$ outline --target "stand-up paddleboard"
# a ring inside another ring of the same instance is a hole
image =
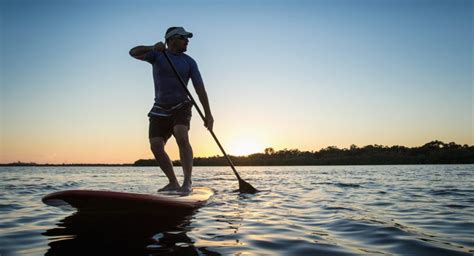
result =
[[[87,211],[98,212],[102,211],[115,212],[143,212],[167,215],[189,212],[203,205],[211,198],[214,193],[210,188],[202,187],[195,187],[192,192],[188,194],[172,193],[166,193],[146,194],[122,192],[91,190],[69,190],[56,192],[46,195],[42,200],[45,204],[58,207],[65,206],[71,206],[75,208],[79,211]]]

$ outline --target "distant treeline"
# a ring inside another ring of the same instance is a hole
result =
[[[463,145],[459,145],[453,142],[447,143],[435,140],[425,144],[423,146],[410,148],[403,146],[395,146],[389,147],[375,144],[362,147],[352,145],[348,148],[340,149],[334,146],[327,147],[317,151],[301,151],[297,149],[285,149],[276,151],[272,148],[266,148],[264,153],[258,153],[245,156],[229,156],[235,165],[260,166],[305,165],[382,165],[405,164],[474,164],[474,146]],[[227,165],[226,159],[222,156],[213,156],[211,157],[200,157],[194,158],[194,166],[222,166]],[[134,163],[135,166],[157,166],[156,160],[152,159],[145,160],[141,159]],[[173,165],[180,165],[180,160],[173,161]]]
[[[235,165],[245,166],[269,166],[298,165],[382,165],[405,164],[474,164],[474,146],[463,145],[459,145],[453,142],[447,143],[435,140],[425,144],[423,146],[410,148],[403,146],[395,146],[389,147],[375,144],[362,147],[352,145],[348,148],[339,149],[335,146],[330,146],[317,151],[301,151],[297,149],[285,149],[276,151],[272,148],[266,148],[263,153],[257,153],[246,156],[229,156]],[[18,162],[5,164],[0,164],[0,166],[156,166],[158,165],[154,159],[141,159],[132,164],[43,164]],[[226,159],[222,156],[213,156],[211,157],[200,157],[194,158],[194,166],[223,166],[227,165]],[[176,166],[180,165],[180,161],[178,160],[172,162]]]

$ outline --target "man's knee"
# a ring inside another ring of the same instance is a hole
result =
[[[174,128],[174,136],[179,147],[180,146],[189,146],[188,127],[184,125],[176,125]]]
[[[164,152],[164,148],[165,144],[164,139],[160,137],[153,137],[155,138],[150,138],[150,144],[151,150],[155,153],[160,153]]]

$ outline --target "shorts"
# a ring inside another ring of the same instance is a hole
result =
[[[160,116],[149,116],[149,139],[156,137],[162,137],[165,142],[170,138],[173,133],[174,126],[179,125],[186,125],[189,131],[190,126],[190,122],[192,114],[192,104],[190,103],[185,105],[173,112],[171,116],[164,117]]]

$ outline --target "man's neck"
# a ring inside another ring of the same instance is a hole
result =
[[[169,47],[168,50],[169,51],[174,54],[179,54],[183,52],[181,51],[177,51],[179,50],[173,47]]]

